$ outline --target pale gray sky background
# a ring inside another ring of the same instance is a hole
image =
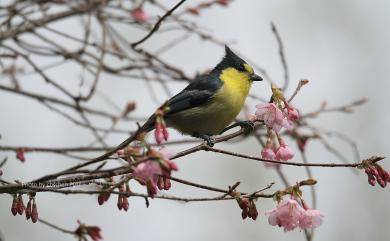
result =
[[[277,44],[270,30],[270,20],[276,24],[283,39],[291,78],[290,95],[301,78],[309,78],[310,84],[303,89],[293,103],[304,112],[309,112],[319,107],[321,101],[327,100],[330,106],[338,106],[366,96],[370,101],[353,114],[328,113],[314,122],[324,128],[342,131],[356,141],[363,158],[373,155],[389,156],[390,113],[387,103],[390,86],[390,1],[346,0],[311,1],[303,0],[285,1],[279,0],[267,1],[237,0],[228,8],[215,8],[203,12],[198,22],[212,31],[219,39],[236,42],[230,45],[267,70],[274,79],[281,80],[283,75],[277,51]],[[115,198],[99,208],[96,199],[90,196],[66,196],[54,194],[39,194],[37,198],[40,217],[70,229],[76,228],[76,220],[101,226],[105,240],[171,240],[265,240],[269,241],[290,240],[303,240],[303,232],[295,231],[285,233],[282,229],[269,226],[264,212],[275,205],[271,200],[260,200],[257,205],[260,213],[257,221],[241,220],[240,211],[235,202],[181,203],[153,200],[147,210],[142,199],[130,198],[130,210],[126,213],[117,211]],[[389,223],[390,213],[388,206],[390,195],[389,189],[368,186],[365,174],[361,172],[357,175],[348,169],[314,168],[313,173],[318,182],[318,208],[326,214],[323,225],[317,229],[315,236],[316,241],[337,240],[349,240],[362,241],[369,240],[386,241],[390,235]],[[2,144],[67,146],[84,145],[93,138],[89,132],[79,128],[53,113],[48,113],[45,107],[17,96],[1,92],[0,103]],[[196,182],[223,187],[241,180],[243,190],[252,190],[276,180],[275,189],[282,186],[275,172],[265,169],[261,163],[208,153],[198,153],[176,161],[181,169],[176,175]],[[14,217],[10,214],[11,197],[0,196],[0,228],[5,240],[72,240],[69,236],[40,224],[33,225],[20,216]],[[216,64],[223,55],[223,49],[192,38],[164,56],[169,61],[180,64],[187,73],[191,74]],[[99,89],[115,99],[116,103],[122,107],[127,100],[143,101],[136,114],[144,117],[157,106],[145,96],[146,86],[140,82],[115,79],[104,74]],[[29,154],[27,162],[23,165],[11,155],[9,163],[4,170],[4,178],[26,181],[52,171],[64,169],[69,162],[49,155]],[[308,144],[308,157],[313,162],[334,162],[337,158],[324,150],[318,143],[313,142]],[[219,147],[259,156],[260,148],[253,139],[237,144],[224,144]],[[170,193],[185,196],[203,196],[204,192],[174,183]],[[295,167],[283,167],[291,182],[305,178],[305,170]],[[146,45],[155,49],[173,36],[153,36]],[[70,80],[80,77],[68,67],[59,70],[55,73]],[[253,84],[252,93],[269,93],[269,87],[265,82]],[[74,24],[62,22],[52,26],[76,32]],[[34,83],[36,76],[24,81],[25,85],[38,90],[43,87]],[[342,152],[352,159],[352,151],[346,147]],[[110,138],[110,143],[119,143],[124,137]],[[304,194],[310,201],[310,189],[304,188]],[[180,90],[184,85],[171,86],[173,92]],[[390,165],[386,159],[383,166],[390,171]],[[253,109],[256,102],[248,101]],[[168,97],[161,94],[161,102]],[[96,99],[95,104],[105,106]],[[180,145],[176,150],[185,149]]]

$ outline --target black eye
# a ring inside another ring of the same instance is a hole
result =
[[[237,69],[242,72],[245,72],[246,70],[244,66],[245,65],[238,65],[238,68]]]

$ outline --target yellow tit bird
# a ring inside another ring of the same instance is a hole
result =
[[[167,101],[167,110],[164,114],[164,119],[168,127],[172,127],[184,134],[188,134],[194,137],[201,138],[207,142],[209,146],[213,146],[212,135],[220,134],[235,118],[241,110],[248,95],[253,81],[262,81],[261,77],[255,74],[253,68],[233,52],[229,47],[225,46],[225,55],[221,62],[209,73],[198,77],[179,93]],[[148,132],[154,129],[154,122],[147,127]],[[246,123],[239,123],[234,126],[240,125]]]

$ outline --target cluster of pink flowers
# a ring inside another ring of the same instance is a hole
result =
[[[252,220],[256,220],[258,216],[258,212],[255,204],[254,201],[249,199],[250,198],[242,197],[237,197],[236,199],[238,204],[242,211],[241,215],[242,217],[242,219],[246,219],[248,217],[254,219]]]
[[[84,236],[88,235],[93,241],[98,241],[103,239],[102,234],[101,236],[101,231],[100,227],[96,226],[87,226],[83,224],[78,221],[79,226],[74,232],[80,239],[81,240],[86,240],[86,237]]]
[[[294,153],[292,149],[282,140],[284,139],[279,138],[279,145],[278,149],[274,144],[273,145],[270,139],[267,140],[266,146],[262,149],[261,154],[262,158],[269,160],[284,161],[290,160],[294,157]],[[266,163],[267,166],[275,166],[275,164],[273,163]]]
[[[368,183],[373,186],[375,186],[376,182],[383,188],[386,187],[388,182],[390,183],[390,174],[379,165],[377,164],[373,164],[366,167],[365,166],[365,171],[368,177]]]
[[[320,211],[308,208],[306,204],[302,200],[302,206],[294,199],[290,197],[285,197],[277,206],[276,208],[271,210],[267,212],[269,224],[276,226],[283,227],[285,231],[290,231],[298,227],[302,229],[311,228],[315,228],[321,225],[324,214]]]
[[[283,112],[275,103],[265,103],[256,105],[257,109],[255,113],[258,120],[263,120],[265,124],[268,128],[272,129],[276,132],[279,132],[282,127],[287,129],[291,129],[293,125],[293,122],[298,121],[299,117],[298,111],[286,102],[284,102],[288,113]]]
[[[38,213],[37,206],[35,200],[35,199],[30,197],[27,207],[24,204],[23,200],[22,195],[16,196],[15,194],[11,207],[11,213],[15,216],[18,214],[22,216],[25,210],[25,215],[27,220],[31,219],[33,223],[36,223],[38,219]]]
[[[133,173],[133,178],[137,180],[141,185],[146,185],[147,189],[148,195],[153,198],[157,193],[157,188],[167,190],[172,186],[169,179],[172,171],[177,171],[178,169],[177,165],[168,159],[172,156],[165,148],[158,150],[151,148],[147,154],[151,159],[141,163],[137,165]]]
[[[131,12],[131,14],[135,21],[137,21],[139,23],[143,23],[147,22],[148,18],[148,16],[142,7],[138,7],[134,9]]]
[[[284,141],[278,134],[282,127],[291,130],[293,123],[299,119],[299,115],[297,110],[291,106],[288,102],[280,98],[274,98],[274,102],[256,105],[257,109],[255,113],[256,119],[264,121],[264,124],[269,128],[268,135],[268,139],[266,144],[261,153],[262,158],[265,159],[275,161],[286,161],[292,159],[294,156],[294,152]],[[278,139],[278,144],[274,144],[271,137],[274,132]],[[278,164],[270,163],[266,163],[266,167],[278,167]],[[283,108],[279,108],[278,106],[283,106]]]

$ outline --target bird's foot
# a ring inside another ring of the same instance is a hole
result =
[[[215,140],[211,135],[203,134],[196,133],[192,135],[194,137],[203,139],[207,144],[209,147],[213,147],[215,143]]]
[[[222,131],[220,134],[222,134],[227,131],[238,126],[239,126],[247,131],[245,132],[248,133],[249,133],[254,130],[254,123],[252,121],[246,120],[248,121],[240,121],[233,124],[227,127],[223,130]]]

